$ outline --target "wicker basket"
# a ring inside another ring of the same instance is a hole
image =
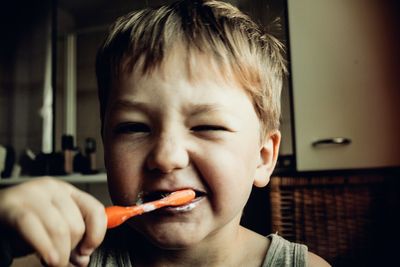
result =
[[[271,229],[287,239],[296,242],[305,243],[309,249],[324,258],[334,266],[372,266],[374,261],[379,263],[379,259],[373,258],[369,253],[377,252],[376,245],[380,241],[378,233],[388,218],[387,209],[387,204],[393,205],[398,208],[398,196],[389,200],[391,194],[387,192],[387,185],[384,178],[379,176],[352,176],[350,177],[309,177],[305,178],[297,177],[275,177],[271,179],[270,187],[271,215]]]

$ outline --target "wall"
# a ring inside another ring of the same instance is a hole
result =
[[[42,125],[42,120],[40,114],[40,109],[42,104],[44,80],[46,45],[50,33],[49,22],[50,24],[49,1],[43,1],[38,5],[37,3],[20,5],[11,3],[2,6],[1,17],[1,23],[2,40],[0,44],[0,144],[13,146],[17,153],[27,148],[31,149],[35,152],[41,151]]]
[[[80,29],[74,16],[68,10],[62,9],[58,9],[59,19],[59,29],[57,61],[57,81],[56,134],[56,150],[61,150],[61,136],[66,133],[65,94],[66,96],[66,41],[67,35],[72,33],[75,35],[76,59],[76,126],[75,146],[84,153],[85,147],[85,140],[90,137],[96,139],[97,149],[96,165],[99,170],[104,170],[103,155],[103,150],[100,131],[101,126],[99,114],[99,107],[97,93],[97,86],[94,67],[97,48],[104,36],[106,28],[94,29]]]

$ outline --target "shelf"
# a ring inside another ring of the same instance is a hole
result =
[[[81,184],[102,183],[106,183],[107,179],[107,177],[106,173],[98,173],[100,174],[86,175],[78,174],[74,174],[62,176],[52,176],[52,177],[74,184]],[[23,176],[21,177],[17,177],[2,179],[0,179],[0,185],[12,185],[24,182],[31,181],[35,179],[40,177],[27,176]]]

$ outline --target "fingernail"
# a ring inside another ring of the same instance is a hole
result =
[[[77,258],[75,259],[78,266],[87,266],[90,260],[90,256],[77,256],[79,257],[75,257]]]
[[[94,249],[92,248],[81,248],[80,251],[80,255],[85,256],[89,256],[93,253]]]

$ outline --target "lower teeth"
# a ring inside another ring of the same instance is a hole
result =
[[[191,210],[195,207],[195,203],[189,203],[191,204],[187,204],[183,206],[178,206],[174,208],[175,210],[180,211],[187,211]]]

